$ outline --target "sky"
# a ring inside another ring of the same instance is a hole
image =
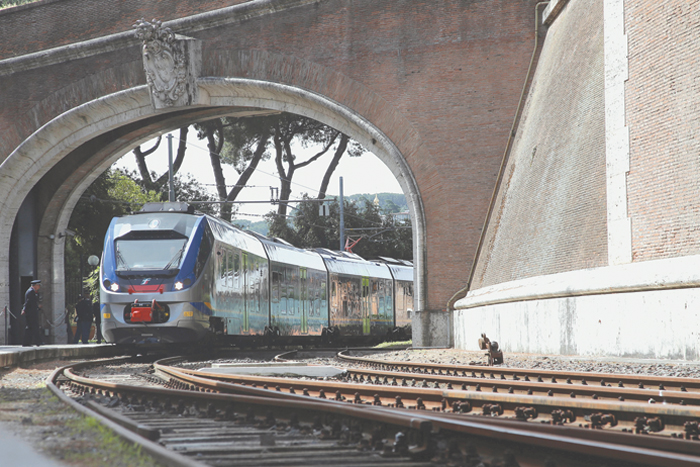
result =
[[[366,153],[360,157],[349,157],[346,153],[342,158],[331,179],[327,192],[328,196],[337,196],[339,192],[339,177],[343,177],[343,195],[367,193],[371,194],[384,192],[393,193],[402,193],[400,186],[391,172],[381,160],[371,153]],[[215,183],[205,140],[197,139],[196,132],[190,131],[188,135],[187,152],[178,174],[182,176],[195,178],[215,195]],[[245,188],[239,194],[237,201],[270,200],[270,187],[280,187],[274,159],[261,162]],[[302,193],[308,193],[311,197],[317,194],[321,181],[332,155],[332,149],[318,160],[295,172],[293,180],[291,200],[301,198]],[[159,175],[167,171],[168,165],[168,140],[164,137],[158,150],[146,158],[149,170],[154,171]],[[262,220],[263,215],[276,208],[266,202],[265,204],[241,204],[236,217],[256,221]],[[112,167],[130,170],[137,170],[135,156],[130,151],[116,162]],[[224,174],[227,185],[233,185],[239,176],[231,166],[223,165]],[[173,158],[177,151],[178,130],[173,134]],[[310,150],[309,155],[299,152],[301,160],[305,160],[316,152]],[[142,145],[144,151],[153,146],[155,140]]]

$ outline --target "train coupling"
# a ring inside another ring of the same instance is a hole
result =
[[[129,314],[129,321],[132,323],[148,323],[161,322],[166,321],[169,314],[165,306],[161,305],[154,298],[149,305],[149,303],[139,303],[137,298],[130,307]]]

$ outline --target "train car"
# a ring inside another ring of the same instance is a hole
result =
[[[323,249],[315,249],[323,258],[328,271],[329,291],[329,328],[344,338],[348,336],[360,336],[376,338],[382,338],[388,335],[394,327],[393,296],[393,280],[388,268],[384,263],[367,261],[352,253],[334,251]]]
[[[248,336],[263,335],[268,327],[269,321],[269,262],[264,248],[259,239],[218,219],[206,216],[207,223],[211,230],[214,239],[212,257],[213,280],[210,285],[210,320],[213,329],[225,335]]]
[[[214,335],[258,343],[264,335],[267,342],[310,342],[320,338],[326,342],[342,337],[343,342],[351,342],[355,338],[378,340],[387,336],[395,326],[395,288],[399,289],[405,307],[407,267],[398,265],[393,269],[383,262],[366,261],[353,253],[299,249],[282,240],[240,230],[221,220],[202,214],[196,214],[186,203],[148,203],[141,212],[113,219],[106,236],[100,273],[103,334],[107,341],[120,344],[175,343],[193,343]],[[407,318],[402,311],[397,320],[400,327]]]
[[[311,251],[297,248],[280,239],[274,239],[259,235],[258,236],[269,258],[270,270],[270,309],[269,328],[274,339],[282,339],[294,336],[321,336],[328,325],[327,281],[328,274],[321,256]]]
[[[206,217],[192,215],[192,210],[181,202],[145,206],[143,212],[113,219],[106,234],[100,273],[101,293],[102,330],[106,341],[123,344],[191,342],[202,339],[208,331],[211,312],[209,305],[213,264],[210,260],[214,240]]]
[[[411,337],[411,328],[413,308],[413,286],[414,282],[413,275],[413,264],[409,261],[396,259],[385,257],[379,257],[379,261],[385,262],[392,275],[394,284],[394,305],[395,327],[400,328],[406,337]]]

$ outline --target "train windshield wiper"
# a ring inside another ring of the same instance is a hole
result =
[[[173,265],[178,265],[183,255],[186,245],[185,243],[182,247],[166,265],[163,269],[166,270],[170,269]]]
[[[126,261],[123,256],[119,249],[120,248],[117,248],[115,254],[117,261],[117,269],[120,269],[119,266],[122,265],[124,270],[130,270],[131,268]]]

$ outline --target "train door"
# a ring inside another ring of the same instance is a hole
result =
[[[243,320],[243,327],[242,331],[245,333],[249,333],[249,317],[248,296],[248,290],[247,290],[249,278],[247,277],[248,265],[248,256],[246,252],[242,252],[242,262],[241,267],[242,286],[241,288],[243,296],[242,298]]]
[[[308,282],[307,268],[300,268],[300,308],[301,328],[300,332],[303,334],[308,334],[308,323],[309,305]]]
[[[368,277],[362,277],[361,306],[361,311],[363,330],[363,335],[369,335],[371,330],[370,319],[371,300],[370,291],[370,281]]]

